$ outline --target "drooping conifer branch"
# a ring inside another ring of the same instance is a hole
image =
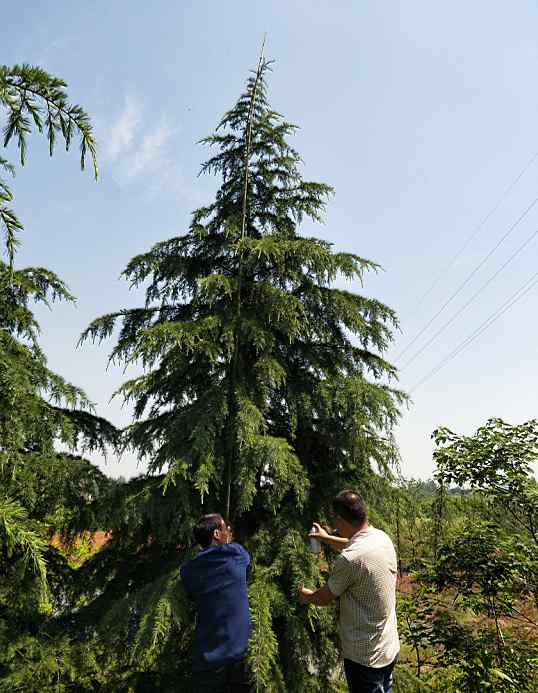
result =
[[[67,85],[64,81],[49,74],[40,67],[25,64],[12,66],[0,65],[0,107],[7,120],[3,129],[3,146],[7,147],[12,139],[16,139],[20,163],[24,166],[26,159],[27,137],[32,131],[32,126],[40,133],[46,132],[51,157],[53,154],[58,133],[63,139],[68,151],[74,136],[78,135],[80,148],[80,165],[83,170],[89,153],[95,178],[98,179],[98,169],[95,140],[90,119],[85,111],[81,106],[69,103],[66,90]],[[13,194],[4,179],[0,178],[0,225],[3,226],[8,261],[11,267],[19,243],[17,235],[24,227],[10,205],[13,199]],[[0,168],[14,176],[15,168],[7,161],[0,156]]]

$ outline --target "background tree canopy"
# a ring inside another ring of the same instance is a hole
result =
[[[7,263],[0,260],[0,620],[2,645],[6,653],[16,638],[65,607],[67,602],[64,579],[69,571],[64,556],[50,544],[52,534],[68,526],[81,503],[98,495],[100,489],[109,482],[97,468],[81,458],[62,451],[66,448],[95,450],[118,444],[118,435],[112,424],[92,414],[92,405],[81,390],[50,370],[38,342],[39,326],[32,311],[32,304],[38,301],[47,305],[57,300],[74,300],[66,287],[52,271],[39,267],[15,268],[13,263],[18,242],[16,234],[23,226],[8,204],[13,197],[5,181],[0,178],[0,222],[5,230]],[[25,163],[26,139],[33,126],[40,132],[46,131],[51,155],[58,131],[68,147],[74,134],[80,135],[82,168],[88,150],[92,156],[96,175],[95,149],[89,120],[83,109],[67,102],[64,82],[35,67],[25,66],[0,66],[0,113],[5,117],[4,146],[14,137],[17,141],[21,165]],[[4,158],[0,158],[0,167],[13,173],[15,168]]]
[[[194,211],[188,232],[162,242],[129,262],[123,276],[134,287],[146,287],[145,304],[99,317],[85,330],[81,341],[115,339],[110,358],[127,366],[137,363],[143,374],[125,382],[117,394],[134,405],[134,422],[121,433],[94,413],[84,393],[48,369],[32,307],[34,301],[73,300],[65,284],[48,269],[14,267],[18,220],[6,206],[11,193],[2,183],[8,261],[0,269],[0,691],[165,691],[188,690],[193,613],[179,582],[179,566],[195,552],[191,529],[202,512],[220,511],[233,522],[234,534],[254,556],[249,588],[254,628],[248,654],[257,691],[343,691],[334,610],[299,606],[296,595],[300,584],[322,584],[333,556],[329,550],[319,558],[309,552],[305,536],[313,520],[326,521],[332,497],[344,487],[359,488],[367,498],[372,522],[390,533],[398,548],[400,581],[399,618],[403,645],[396,690],[535,691],[538,655],[534,645],[537,626],[536,487],[529,465],[536,457],[536,422],[514,427],[493,419],[473,436],[461,437],[443,428],[435,432],[437,477],[431,482],[406,482],[397,476],[397,452],[392,433],[407,396],[396,387],[396,369],[383,358],[398,322],[392,310],[374,298],[342,289],[343,281],[361,281],[376,264],[301,233],[306,221],[321,222],[331,187],[302,179],[300,155],[288,142],[296,129],[269,105],[266,81],[271,64],[261,59],[234,107],[224,115],[213,134],[201,141],[212,150],[201,172],[220,177],[215,200]],[[75,130],[80,134],[82,162],[88,150],[97,172],[91,126],[84,110],[68,105],[64,82],[27,66],[0,69],[0,99],[7,110],[6,143],[16,137],[22,162],[30,123],[46,132],[52,152],[57,134],[68,144]],[[145,464],[145,474],[130,480],[111,480],[77,453],[85,449],[110,449],[132,448]],[[101,547],[95,544],[97,533],[106,533]]]

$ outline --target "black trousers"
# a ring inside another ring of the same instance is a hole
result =
[[[396,657],[392,663],[382,668],[376,668],[364,666],[350,660],[344,658],[344,665],[347,682],[350,693],[392,693],[393,679],[393,670],[398,658]]]
[[[238,661],[230,662],[218,668],[202,671],[193,672],[192,679],[193,683],[192,688],[193,693],[251,693],[252,689],[244,659]]]

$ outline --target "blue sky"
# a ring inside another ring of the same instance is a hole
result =
[[[532,2],[407,2],[231,1],[138,2],[96,0],[85,3],[33,1],[20,10],[4,7],[1,63],[32,62],[68,80],[71,99],[82,104],[92,117],[97,132],[102,176],[98,185],[78,170],[77,155],[60,151],[49,162],[45,141],[33,140],[27,163],[13,182],[16,210],[26,226],[18,263],[46,266],[58,272],[78,298],[77,307],[59,305],[53,312],[41,311],[42,339],[51,367],[86,390],[99,412],[121,426],[129,421],[129,410],[109,398],[125,377],[120,368],[106,368],[108,345],[75,347],[80,332],[98,315],[140,302],[119,275],[130,258],[160,240],[186,231],[192,209],[211,199],[216,182],[196,175],[207,153],[195,142],[211,132],[223,112],[234,103],[257,57],[263,34],[267,34],[266,54],[276,60],[270,83],[271,104],[301,128],[293,143],[305,158],[304,177],[333,184],[336,192],[328,207],[325,225],[304,230],[379,263],[384,271],[366,278],[364,287],[351,287],[383,300],[398,312],[402,327],[388,358],[396,358],[538,195],[538,161],[534,161],[508,195],[503,193],[538,150],[538,6]],[[436,375],[417,389],[397,431],[404,475],[428,477],[432,470],[430,433],[439,424],[469,434],[492,415],[516,423],[536,416],[538,400],[536,287]],[[535,272],[538,240],[532,239],[459,317],[401,372],[400,384],[407,392]],[[534,206],[399,363],[403,365],[538,229],[538,205]],[[421,303],[420,298],[484,218],[500,202],[459,259]],[[113,476],[137,473],[136,461],[128,455],[119,462],[110,458],[105,469]]]

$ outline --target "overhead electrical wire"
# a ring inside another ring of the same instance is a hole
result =
[[[538,203],[538,195],[533,200],[515,221],[510,225],[508,229],[495,245],[474,268],[466,278],[450,296],[420,331],[415,336],[409,343],[398,355],[395,360],[396,364],[401,358],[425,332],[436,319],[444,310],[459,294],[493,254]]]
[[[458,355],[524,296],[538,283],[538,270],[495,311],[451,352],[446,356],[430,371],[413,386],[410,390],[410,395],[418,388],[439,372],[445,366]]]
[[[505,189],[495,204],[476,226],[474,230],[445,267],[440,272],[426,291],[421,296],[417,302],[417,309],[421,306],[426,297],[430,294],[437,285],[440,280],[454,265],[469,245],[477,236],[483,227],[501,206],[504,201],[516,186],[519,181],[538,158],[538,150],[534,154],[516,176]],[[416,310],[412,315],[416,315]]]
[[[445,329],[451,325],[482,292],[529,244],[538,234],[538,228],[515,250],[512,254],[480,287],[454,315],[437,330],[433,335],[400,369],[400,372],[404,370],[424,352],[428,346],[429,346],[443,333]]]

